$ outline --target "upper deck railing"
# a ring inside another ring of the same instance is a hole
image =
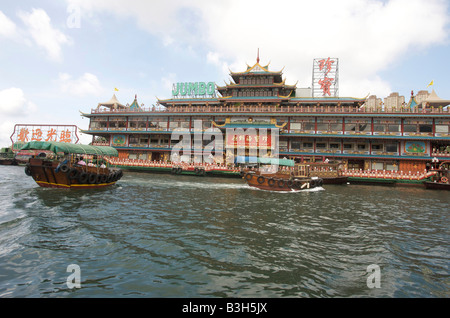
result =
[[[366,106],[361,107],[349,105],[339,106],[319,105],[285,105],[281,106],[267,105],[258,106],[248,105],[240,105],[236,106],[228,105],[212,106],[209,105],[205,106],[172,106],[167,108],[163,107],[156,107],[136,109],[105,109],[92,109],[90,114],[140,114],[144,113],[155,114],[194,113],[281,113],[316,113],[339,114],[412,114],[420,115],[439,114],[450,114],[450,107],[428,107],[424,108],[418,107],[410,108],[406,106],[396,107],[385,109],[378,107],[370,108]]]

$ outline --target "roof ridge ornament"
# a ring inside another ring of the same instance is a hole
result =
[[[259,49],[258,47],[257,56],[257,60],[256,60],[259,65],[260,60],[259,55]]]

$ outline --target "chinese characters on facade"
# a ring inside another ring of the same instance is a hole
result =
[[[77,127],[72,125],[62,126],[31,125],[16,125],[15,130],[11,138],[15,142],[43,141],[54,141],[70,143],[74,143],[78,142],[78,138],[76,133]]]
[[[336,96],[337,91],[336,87],[337,81],[337,74],[338,70],[337,66],[338,62],[338,59],[333,59],[329,57],[328,58],[318,59],[314,59],[313,82],[313,88],[316,82],[320,87],[320,93],[324,96]],[[317,92],[314,88],[313,95]],[[332,89],[334,85],[334,90]]]

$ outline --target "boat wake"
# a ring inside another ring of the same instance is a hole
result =
[[[159,188],[184,188],[189,185],[189,188],[204,189],[247,189],[249,185],[241,183],[223,182],[224,183],[216,182],[198,182],[194,181],[168,180],[160,180],[162,179],[154,180],[145,180],[141,179],[127,180],[122,179],[120,183],[122,185],[127,184],[131,185],[146,186],[155,186]]]
[[[325,190],[323,187],[317,187],[310,189],[306,189],[296,190],[292,189],[289,191],[285,191],[267,190],[258,188],[246,185],[248,186],[246,188],[254,190],[262,191],[266,192],[277,193],[283,193],[287,194],[303,192],[317,192]]]

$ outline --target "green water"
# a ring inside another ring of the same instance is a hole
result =
[[[126,173],[116,186],[98,190],[64,190],[40,188],[33,180],[25,175],[22,167],[0,166],[0,297],[292,297],[449,297],[449,192],[415,188],[351,185],[325,185],[320,189],[297,193],[275,193],[251,189],[241,179],[195,177],[142,173]],[[67,281],[70,274],[66,268],[71,264],[79,265],[81,288],[69,288]],[[372,263],[380,267],[380,288],[370,288],[367,283],[370,273],[367,269]]]

